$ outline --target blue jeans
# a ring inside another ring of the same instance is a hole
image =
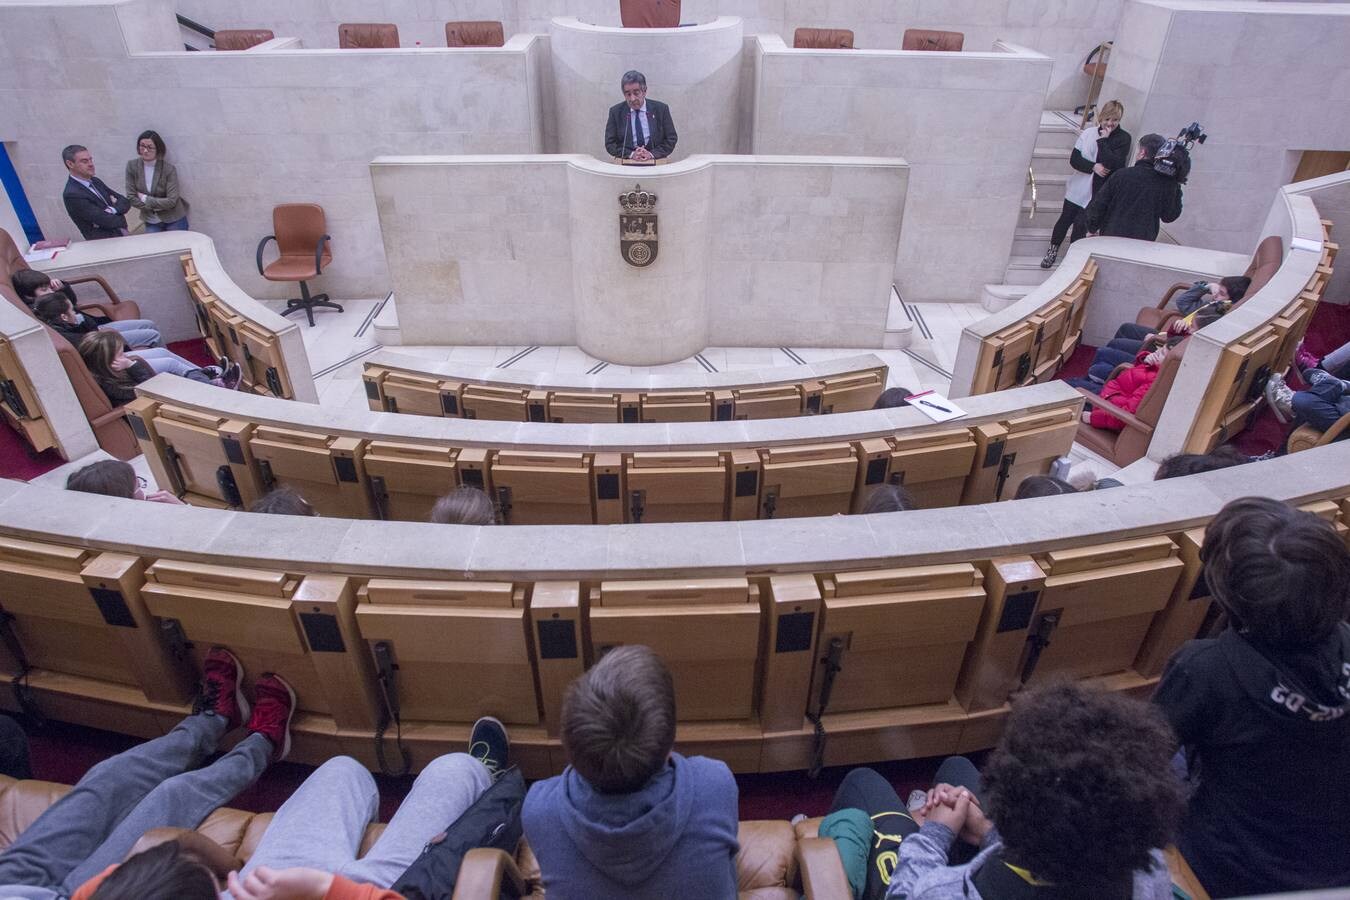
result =
[[[185,215],[183,218],[170,223],[145,223],[145,233],[157,233],[167,231],[184,231],[189,230],[188,219]]]
[[[162,343],[162,336],[154,322],[147,319],[129,319],[125,320],[114,321],[100,327],[100,330],[108,330],[116,332],[121,335],[129,348],[143,348],[156,347]]]
[[[1320,381],[1306,390],[1293,393],[1292,404],[1294,415],[1294,421],[1301,424],[1305,423],[1323,432],[1327,430],[1343,416],[1350,412],[1350,393],[1346,392],[1344,382],[1329,378]]]
[[[195,828],[215,809],[255,781],[272,759],[272,744],[260,734],[251,734],[207,768],[193,769],[214,750],[228,723],[210,712],[186,717],[170,732],[95,765],[66,796],[44,812],[0,857],[0,886],[20,885],[61,889],[66,896],[109,865],[120,862],[145,832],[154,827]]]

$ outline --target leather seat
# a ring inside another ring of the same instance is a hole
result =
[[[854,45],[854,34],[851,30],[843,29],[815,28],[797,28],[794,32],[793,47],[801,49],[852,49]]]
[[[275,35],[272,30],[264,29],[228,29],[216,31],[214,38],[215,50],[220,51],[242,51],[274,39]]]
[[[139,306],[135,301],[123,300],[103,277],[94,275],[62,279],[68,284],[97,283],[107,296],[107,300],[91,302],[83,301],[79,303],[79,309],[94,312],[117,321],[142,318]],[[12,291],[11,277],[15,272],[31,268],[23,257],[12,237],[7,231],[0,229],[0,286],[11,293],[6,295],[23,310],[28,308]]]
[[[318,204],[301,204],[276,205],[273,212],[274,233],[263,238],[257,247],[256,262],[259,273],[268,281],[299,282],[302,296],[290,299],[282,315],[304,310],[310,326],[314,325],[313,308],[318,307],[343,311],[343,307],[331,301],[327,294],[310,295],[307,281],[319,275],[331,261],[330,236],[326,232],[326,219],[323,208]],[[264,266],[263,253],[269,241],[276,241],[279,253],[278,258]]]
[[[937,51],[955,52],[963,50],[964,34],[960,32],[924,29],[908,29],[903,33],[902,44],[902,50],[911,51]]]
[[[504,43],[504,27],[500,21],[458,21],[456,22],[447,22],[445,26],[446,42],[447,47],[502,47]]]
[[[796,900],[801,894],[794,886],[800,882],[794,828],[789,822],[769,820],[740,822],[738,837],[741,849],[737,859],[739,900]],[[35,780],[20,781],[0,775],[0,852],[12,844],[44,811],[68,793],[70,786]],[[219,808],[194,830],[217,843],[243,863],[253,855],[274,814],[252,813],[230,808]],[[474,893],[485,866],[491,869],[493,856],[507,859],[500,851],[476,850],[465,860],[454,897],[490,897],[497,900],[498,893]],[[543,898],[537,860],[523,839],[512,865],[529,888],[528,897]],[[371,824],[366,830],[358,856],[364,855],[383,831],[384,824]],[[173,835],[171,829],[157,829],[136,845],[139,851]],[[826,900],[848,900],[847,880],[843,880],[843,893],[808,891],[808,897]],[[841,881],[844,874],[836,853],[832,860]],[[819,876],[813,882],[825,885],[827,877]],[[827,876],[830,858],[825,856]]]
[[[1234,307],[1240,305],[1265,286],[1282,265],[1284,253],[1282,239],[1277,235],[1271,235],[1261,240],[1243,275],[1251,279],[1251,283],[1243,297]],[[1179,311],[1167,308],[1175,295],[1190,288],[1193,284],[1186,282],[1178,282],[1167,289],[1156,306],[1141,308],[1135,322],[1158,332],[1181,315]]]
[[[1172,348],[1164,360],[1158,375],[1133,414],[1119,410],[1099,397],[1079,388],[1079,392],[1091,403],[1102,408],[1127,424],[1120,432],[1095,427],[1085,422],[1079,422],[1076,441],[1120,467],[1129,465],[1145,455],[1166,400],[1181,365],[1189,339],[1185,339]]]
[[[681,17],[681,0],[620,0],[620,14],[622,26],[626,28],[671,28],[679,26]]]
[[[384,49],[400,47],[398,27],[391,23],[344,23],[339,25],[339,47],[343,49]]]

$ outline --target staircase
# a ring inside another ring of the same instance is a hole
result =
[[[1078,118],[1069,112],[1046,110],[1042,114],[1038,138],[1031,159],[1037,187],[1036,213],[1028,219],[1032,209],[1031,186],[1027,185],[1022,205],[1022,214],[1016,229],[1003,284],[985,284],[981,299],[983,307],[993,313],[1020,299],[1049,276],[1053,269],[1041,269],[1039,264],[1049,243],[1052,228],[1061,211],[1067,179],[1071,173],[1068,160],[1079,131]],[[1068,248],[1065,244],[1061,249],[1061,257]]]

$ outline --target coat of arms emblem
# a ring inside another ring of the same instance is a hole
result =
[[[642,189],[638,183],[633,190],[620,194],[618,199],[622,209],[620,216],[620,249],[623,260],[635,267],[646,267],[656,259],[658,249],[657,216],[654,211],[658,195]]]

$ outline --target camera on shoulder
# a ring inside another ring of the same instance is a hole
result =
[[[1207,138],[1200,123],[1192,122],[1181,130],[1176,137],[1165,142],[1154,157],[1153,164],[1154,170],[1183,184],[1187,181],[1191,165],[1190,149],[1196,144],[1204,144]]]

